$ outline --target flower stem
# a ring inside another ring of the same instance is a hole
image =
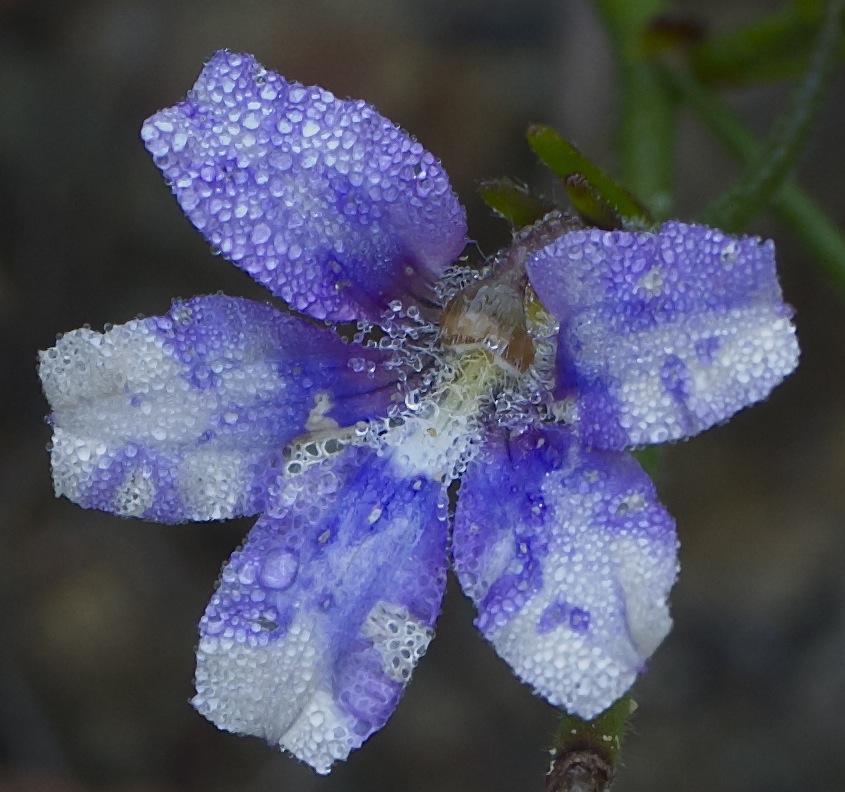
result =
[[[547,792],[605,792],[609,790],[614,778],[616,761],[621,745],[621,741],[629,716],[636,707],[629,695],[625,696],[590,722],[568,714],[562,718],[553,752],[554,756],[547,778]]]

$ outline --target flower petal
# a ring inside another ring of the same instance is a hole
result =
[[[55,347],[41,354],[39,374],[53,411],[52,463],[55,491],[84,507],[164,522],[226,518],[263,511],[266,477],[280,465],[284,444],[308,429],[345,425],[383,413],[392,395],[392,373],[383,366],[384,352],[347,345],[331,331],[254,301],[217,295],[174,303],[168,315],[132,321],[101,334],[84,328],[62,336]]]
[[[221,729],[258,736],[292,753],[324,774],[383,725],[395,708],[414,667],[430,641],[444,590],[447,528],[445,488],[426,479],[396,477],[391,461],[369,448],[349,447],[339,455],[282,482],[276,508],[259,519],[243,548],[232,556],[201,622],[194,706]]]
[[[589,230],[566,234],[535,255],[527,265],[530,281],[546,308],[560,321],[556,398],[575,401],[579,431],[589,444],[614,449],[687,437],[725,420],[742,408],[762,399],[797,365],[798,349],[789,307],[784,304],[776,273],[773,242],[749,237],[735,239],[711,228],[670,222],[656,233]]]
[[[677,575],[675,522],[657,501],[653,485],[631,455],[582,448],[572,431],[550,425],[510,439],[503,435],[492,435],[479,456],[469,466],[461,485],[453,536],[454,567],[462,587],[479,609],[476,625],[520,677],[554,705],[591,720],[629,689],[646,661],[671,628],[666,599]]]
[[[263,69],[252,56],[220,51],[209,60],[186,100],[149,118],[142,128],[142,139],[171,186],[184,212],[210,243],[274,294],[317,319],[377,321],[393,299],[414,304],[432,299],[431,285],[457,257],[466,242],[465,215],[440,164],[420,144],[363,101],[339,100],[320,87],[306,87]]]

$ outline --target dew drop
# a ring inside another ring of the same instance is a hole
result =
[[[260,575],[260,581],[266,587],[278,590],[287,589],[295,580],[298,570],[299,563],[295,554],[287,550],[280,550],[270,554],[264,559]]]

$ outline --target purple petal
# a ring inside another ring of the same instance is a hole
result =
[[[392,300],[424,304],[432,298],[432,285],[460,253],[466,241],[465,215],[439,162],[418,143],[363,101],[341,101],[320,87],[306,87],[263,69],[252,56],[220,51],[210,59],[184,102],[155,114],[143,124],[142,139],[171,186],[184,212],[210,243],[274,294],[315,318],[341,321],[363,319],[377,321]]]
[[[39,374],[53,411],[52,467],[56,492],[85,507],[164,522],[217,519],[263,511],[266,479],[279,467],[285,444],[307,430],[348,425],[383,413],[391,397],[393,374],[383,366],[384,353],[343,343],[333,332],[254,301],[211,295],[174,303],[168,315],[132,321],[101,334],[84,328],[64,335],[53,349],[41,353]]]
[[[777,279],[773,244],[749,237],[735,239],[711,228],[670,222],[657,233],[589,230],[567,234],[539,252],[528,263],[529,279],[544,305],[560,323],[556,398],[574,400],[580,434],[592,445],[614,449],[687,437],[729,418],[735,412],[764,398],[797,365],[798,349],[789,307],[784,304]]]
[[[200,624],[195,707],[221,729],[255,735],[290,752],[323,774],[382,726],[394,710],[415,665],[431,639],[444,588],[447,532],[445,487],[424,478],[398,477],[389,457],[378,457],[373,449],[350,447],[339,455],[282,482],[275,508],[258,521],[243,548],[232,556]]]
[[[630,455],[583,448],[571,430],[550,425],[509,439],[504,434],[490,436],[480,455],[468,467],[460,491],[453,536],[454,567],[463,589],[478,607],[477,626],[519,676],[548,701],[582,717],[591,719],[623,695],[672,626],[666,601],[677,572],[675,523],[657,500],[653,484]]]

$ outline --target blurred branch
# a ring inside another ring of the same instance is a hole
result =
[[[816,203],[788,178],[771,199],[772,208],[820,262],[831,279],[845,295],[845,239]],[[733,157],[746,166],[760,157],[761,146],[753,134],[748,131],[716,93],[699,83],[689,72],[667,69],[663,76],[683,98]]]
[[[738,83],[779,79],[799,75],[807,69],[818,29],[823,20],[824,8],[819,2],[797,3],[760,20],[708,38],[694,48],[691,57],[691,66],[697,78],[706,83]],[[841,34],[838,54],[842,54]]]
[[[620,93],[620,118],[618,137],[622,182],[643,201],[658,220],[668,218],[672,211],[674,187],[675,108],[673,98],[666,90],[654,64],[650,62],[643,44],[646,30],[654,18],[666,12],[664,0],[595,0],[594,5],[611,39],[616,60]]]
[[[790,109],[778,119],[771,133],[748,164],[738,182],[704,211],[702,220],[708,224],[732,232],[742,231],[754,216],[765,209],[785,179],[801,152],[820,105],[823,94],[837,61],[845,0],[830,0],[808,71],[793,96]]]

